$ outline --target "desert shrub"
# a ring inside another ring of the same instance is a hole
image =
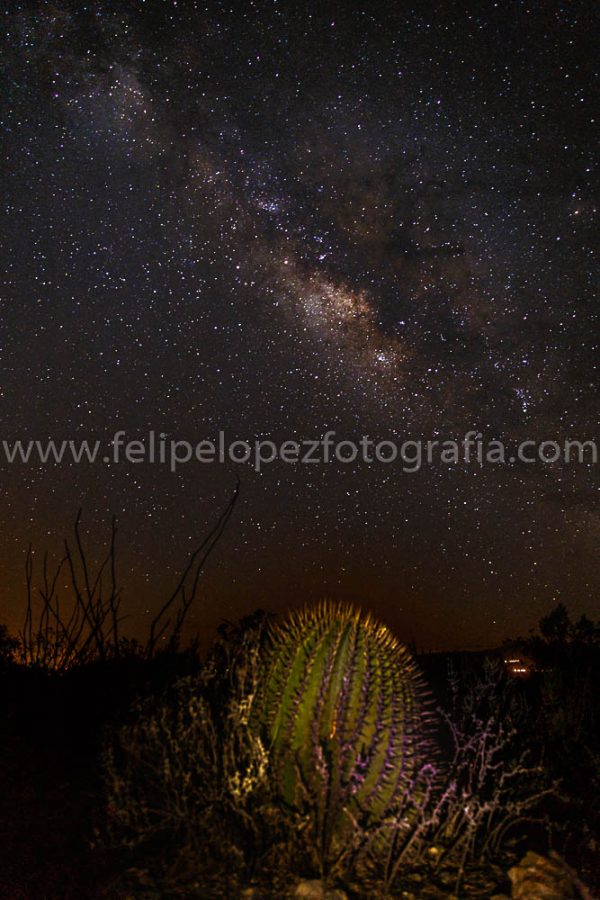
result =
[[[216,701],[213,682],[222,677],[210,660],[199,675],[180,679],[159,696],[137,702],[129,722],[118,729],[106,743],[103,762],[107,799],[106,840],[111,844],[141,851],[134,859],[153,860],[148,866],[151,875],[166,890],[185,874],[185,881],[191,885],[211,871],[246,872],[260,839],[255,821],[259,807],[265,804],[268,756],[260,738],[245,728],[257,678],[258,645],[247,641],[246,652],[231,662],[227,675],[229,690]]]
[[[367,872],[387,890],[412,872],[423,871],[457,893],[468,867],[488,867],[500,858],[516,828],[532,821],[543,821],[543,800],[556,792],[556,785],[549,784],[542,765],[522,743],[516,724],[520,715],[519,700],[499,665],[488,661],[481,673],[460,679],[450,670],[450,703],[438,712],[452,743],[449,758],[439,771],[425,765],[407,787],[394,814],[383,820],[365,842]],[[388,835],[384,853],[373,839],[379,829]]]
[[[11,635],[5,625],[0,624],[0,666],[9,664],[13,662],[15,652],[18,646],[18,640]]]
[[[152,659],[158,652],[176,653],[179,649],[183,629],[196,598],[204,566],[217,545],[232,515],[239,493],[239,479],[236,489],[212,528],[192,552],[173,590],[166,598],[149,624],[147,634],[142,640],[131,639],[122,634],[122,592],[118,585],[116,545],[117,532],[116,517],[112,519],[110,535],[103,560],[94,569],[84,544],[81,531],[81,509],[75,520],[72,540],[64,540],[64,555],[53,568],[47,553],[43,557],[40,586],[34,591],[34,553],[30,545],[25,560],[26,590],[26,610],[22,629],[13,653],[15,660],[22,665],[50,672],[65,672],[77,667],[131,655]],[[66,579],[66,597],[60,593]],[[0,632],[0,657],[2,653],[2,636]]]
[[[259,612],[235,625],[228,623],[220,628],[220,637],[199,673],[177,680],[161,694],[136,703],[126,724],[114,731],[107,739],[103,755],[106,819],[99,835],[101,844],[126,851],[119,865],[128,872],[119,881],[118,890],[132,889],[136,897],[208,897],[238,896],[243,884],[260,884],[260,897],[281,897],[288,886],[291,872],[302,870],[307,854],[307,823],[301,816],[281,803],[272,788],[268,748],[259,735],[246,726],[260,677],[265,615]]]

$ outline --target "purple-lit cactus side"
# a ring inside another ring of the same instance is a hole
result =
[[[272,628],[265,666],[265,677],[254,703],[253,718],[263,727],[271,752],[271,763],[285,801],[299,807],[308,795],[326,791],[330,798],[327,811],[328,831],[340,835],[344,822],[360,819],[364,824],[374,824],[391,811],[419,769],[427,763],[431,750],[427,692],[410,654],[385,627],[369,615],[349,606],[326,602],[290,614],[283,623]]]

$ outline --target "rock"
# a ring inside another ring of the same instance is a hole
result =
[[[337,889],[328,889],[321,880],[302,880],[297,885],[291,896],[300,900],[347,900],[347,896],[345,892]]]
[[[517,866],[510,869],[508,873],[512,884],[512,900],[576,900],[587,896],[587,892],[576,876],[563,860],[554,853],[552,858],[547,858],[530,850]]]

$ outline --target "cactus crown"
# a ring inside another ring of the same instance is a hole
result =
[[[281,625],[272,626],[264,682],[255,702],[255,713],[270,742],[273,762],[281,778],[283,796],[294,805],[301,791],[318,790],[319,759],[328,761],[328,778],[336,783],[355,809],[375,820],[385,814],[424,761],[429,748],[426,691],[411,656],[386,627],[370,615],[348,605],[326,601],[290,614]]]

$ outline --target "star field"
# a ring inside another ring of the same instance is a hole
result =
[[[109,439],[118,428],[141,440],[151,429],[194,442],[225,432],[234,440],[318,438],[330,429],[346,439],[460,439],[470,429],[507,442],[598,438],[599,339],[598,12],[595,4],[466,3],[444,13],[437,4],[294,4],[274,1],[254,3],[11,4],[4,9],[0,298],[0,439]],[[1,465],[0,619],[17,628],[22,609],[22,557],[28,543],[56,550],[79,505],[95,547],[114,512],[120,521],[120,569],[137,629],[229,495],[239,473],[243,485],[236,514],[206,574],[203,599],[192,625],[204,631],[260,606],[276,611],[323,595],[359,601],[385,620],[405,639],[429,646],[487,646],[529,628],[556,602],[598,618],[598,465],[429,466],[412,475],[394,465],[357,463],[310,466],[186,465],[174,473],[155,465]]]

